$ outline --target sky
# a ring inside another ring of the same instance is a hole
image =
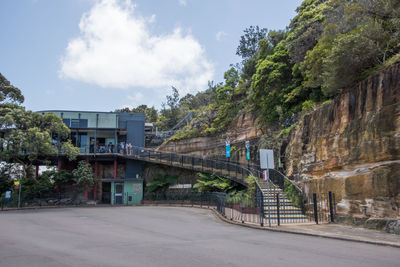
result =
[[[0,71],[12,84],[20,89],[25,97],[24,107],[36,111],[53,109],[74,110],[112,111],[125,107],[135,107],[141,104],[160,108],[162,102],[166,102],[166,96],[172,93],[171,86],[177,87],[181,97],[188,93],[194,94],[207,88],[208,81],[222,82],[224,73],[230,65],[242,61],[235,53],[243,30],[252,25],[274,30],[284,29],[296,14],[295,9],[303,1],[299,0],[56,0],[0,0],[0,23],[2,31],[0,39]]]

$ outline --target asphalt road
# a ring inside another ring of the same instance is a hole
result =
[[[99,208],[72,208],[37,210],[11,211],[0,213],[0,266],[179,266],[353,266],[400,266],[400,249],[366,244],[251,229],[228,224],[219,220],[211,211],[199,209],[166,207],[101,207]]]

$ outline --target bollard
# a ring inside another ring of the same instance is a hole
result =
[[[334,216],[332,196],[332,192],[329,191],[329,204],[330,214],[331,222],[334,222]]]
[[[317,204],[317,197],[316,193],[313,193],[313,197],[314,211],[314,216],[316,224],[318,224],[318,215],[317,211],[318,213]]]

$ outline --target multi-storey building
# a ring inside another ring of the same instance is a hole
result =
[[[132,147],[143,147],[144,143],[145,115],[140,113],[133,114],[129,113],[107,112],[55,110],[38,111],[38,113],[53,113],[62,118],[63,122],[71,129],[71,140],[74,145],[80,149],[80,154],[77,160],[85,160],[92,165],[97,182],[91,191],[85,192],[85,196],[89,199],[104,203],[117,204],[131,204],[140,203],[143,195],[142,162],[131,159],[129,155]],[[74,169],[76,162],[69,162],[66,157],[61,154],[56,159],[59,169]],[[53,140],[56,144],[58,140]]]

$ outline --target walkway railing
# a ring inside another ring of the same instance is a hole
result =
[[[253,175],[252,171],[236,163],[232,163],[227,161],[220,161],[189,155],[180,154],[168,152],[157,151],[150,149],[139,147],[133,147],[131,151],[121,156],[125,157],[148,162],[161,164],[191,170],[212,174],[228,178],[241,184],[247,185],[246,179],[249,175]]]

